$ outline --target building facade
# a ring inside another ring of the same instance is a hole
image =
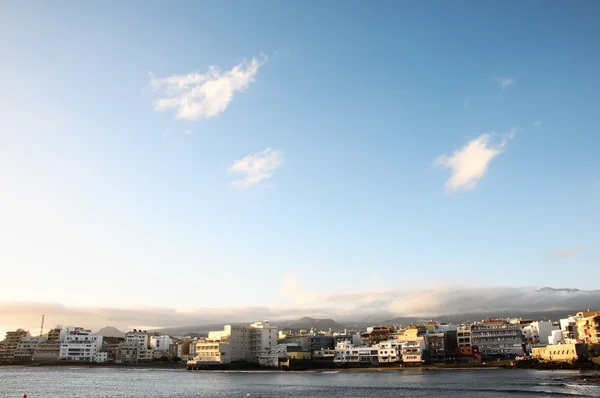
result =
[[[472,345],[480,347],[481,354],[485,358],[512,358],[523,355],[524,338],[522,332],[520,323],[509,323],[503,320],[486,320],[471,326],[471,331]]]
[[[14,358],[15,351],[16,351],[21,340],[26,337],[31,337],[29,332],[23,329],[18,329],[15,331],[10,331],[6,332],[6,336],[3,344],[3,348],[0,352],[0,363],[5,362],[12,362]]]
[[[588,312],[584,314],[589,316],[583,316],[577,319],[577,325],[578,339],[585,343],[592,344],[596,344],[600,343],[600,312]]]
[[[33,358],[37,346],[39,342],[39,338],[35,337],[23,337],[19,342],[18,346],[14,353],[13,362],[31,362]]]
[[[64,342],[61,345],[59,359],[63,360],[84,361],[92,361],[95,355],[102,347],[102,336],[91,332],[91,330],[87,330],[80,327],[76,327],[67,331]]]
[[[548,345],[543,347],[536,347],[532,348],[532,357],[543,361],[558,362],[573,362],[585,356],[585,344],[580,344],[571,343],[569,344]]]
[[[35,351],[33,355],[33,361],[40,362],[55,361],[59,359],[60,352],[61,348],[61,342],[58,340],[48,340],[50,341],[41,342],[37,344]]]

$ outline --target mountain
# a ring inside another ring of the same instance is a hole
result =
[[[111,326],[107,326],[103,328],[96,332],[97,333],[102,336],[111,337],[125,337],[125,333]]]
[[[284,327],[293,330],[300,330],[298,329],[308,330],[312,328],[316,330],[328,330],[330,329],[335,331],[344,329],[344,327],[335,321],[331,319],[317,319],[308,317],[304,317]]]

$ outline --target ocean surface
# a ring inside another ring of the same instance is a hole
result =
[[[82,397],[258,397],[324,397],[328,398],[357,397],[505,397],[581,396],[600,397],[600,386],[568,380],[568,377],[580,373],[571,371],[506,370],[502,369],[452,370],[357,371],[273,372],[221,372],[156,369],[112,368],[60,368],[2,367],[0,371],[0,397],[20,398],[24,392],[31,398]]]

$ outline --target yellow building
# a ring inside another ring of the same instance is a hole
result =
[[[60,341],[61,339],[61,335],[62,327],[58,326],[53,329],[49,330],[47,338],[48,341]]]
[[[577,319],[577,323],[578,339],[582,340],[586,343],[596,344],[600,343],[600,311],[584,311],[577,314],[583,317]]]
[[[536,347],[532,348],[532,356],[533,358],[545,361],[562,362],[570,362],[575,361],[584,356],[585,352],[585,344],[558,344],[556,345],[548,345],[544,347]]]

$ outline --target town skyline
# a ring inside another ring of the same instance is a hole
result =
[[[102,319],[100,326],[160,328],[193,319],[222,320],[292,319],[306,315],[345,319],[363,316],[439,315],[479,310],[588,308],[599,297],[600,247],[596,242],[600,199],[600,136],[597,132],[600,97],[597,3],[583,1],[572,7],[553,1],[540,5],[511,1],[489,5],[470,0],[432,6],[415,2],[382,2],[379,8],[363,1],[291,4],[273,1],[257,3],[177,2],[144,7],[138,2],[69,3],[65,8],[44,1],[6,2],[0,8],[0,51],[8,61],[0,63],[0,272],[0,333],[19,327],[38,328],[40,315],[81,319],[75,323],[91,328],[86,319]]]

